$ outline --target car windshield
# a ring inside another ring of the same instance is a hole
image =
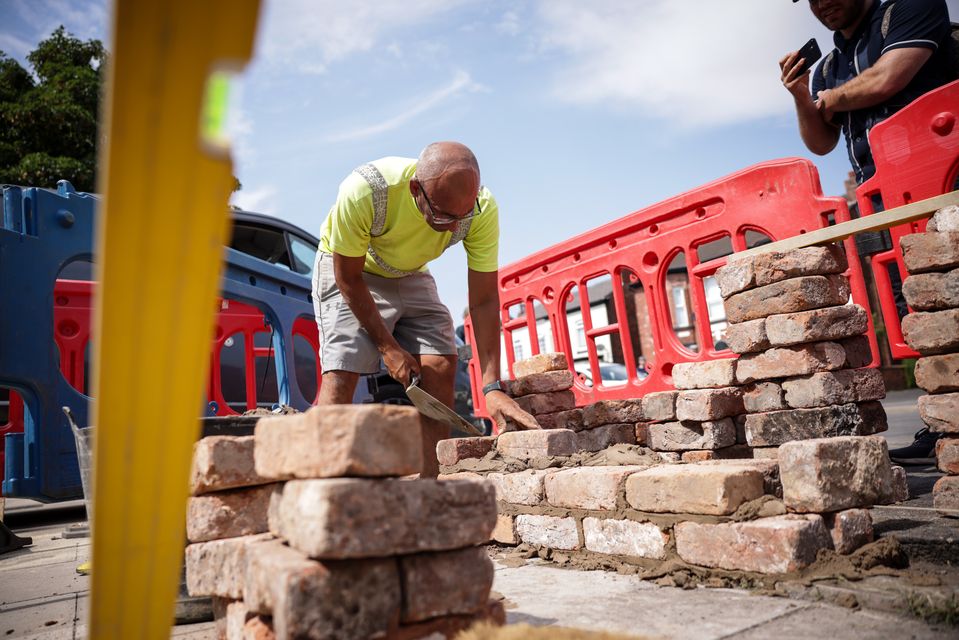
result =
[[[600,370],[601,376],[604,381],[628,381],[627,368],[621,364],[613,363],[611,364],[600,364]]]

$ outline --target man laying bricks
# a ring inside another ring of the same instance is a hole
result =
[[[341,183],[335,203],[323,223],[312,288],[315,313],[320,332],[322,376],[319,404],[350,404],[360,374],[377,372],[381,356],[391,377],[407,384],[413,375],[421,376],[421,388],[452,407],[456,356],[452,317],[440,298],[426,264],[461,240],[467,252],[469,300],[488,411],[502,428],[508,420],[523,429],[540,428],[534,418],[523,410],[499,387],[500,357],[497,278],[498,236],[498,205],[489,190],[481,185],[477,160],[468,147],[456,142],[436,142],[426,147],[418,159],[387,157],[358,167]],[[423,475],[434,476],[439,472],[434,448],[439,440],[449,437],[448,426],[423,417]]]

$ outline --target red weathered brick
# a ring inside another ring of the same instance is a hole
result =
[[[822,246],[806,247],[788,251],[774,251],[761,253],[746,257],[730,257],[728,264],[716,271],[716,277],[723,297],[728,297],[737,292],[756,286],[761,286],[797,277],[841,273],[848,267],[844,251],[840,244]]]
[[[240,599],[243,594],[243,581],[247,549],[249,545],[272,539],[272,534],[259,534],[191,544],[186,547],[184,559],[187,591],[192,596],[216,596],[232,599]]]
[[[194,446],[191,473],[191,493],[197,494],[269,483],[271,480],[260,476],[256,473],[254,463],[254,436],[211,436],[198,440]]]
[[[656,451],[682,451],[708,449],[720,449],[735,444],[736,430],[734,423],[727,418],[718,421],[688,422],[671,422],[655,424],[650,424],[648,434],[650,448]]]
[[[930,431],[938,433],[959,433],[959,393],[950,393],[946,394],[920,396],[918,400],[918,406],[920,417],[929,427]]]
[[[218,492],[188,498],[186,530],[188,542],[198,542],[258,534],[268,531],[268,509],[274,485],[265,485],[249,488],[244,488]]]
[[[448,550],[487,542],[496,520],[496,498],[494,486],[487,482],[379,479],[351,479],[291,480],[284,485],[275,521],[271,512],[271,530],[275,530],[293,547],[316,559],[339,559],[381,557],[415,552]]]
[[[778,446],[790,441],[853,435],[866,435],[886,430],[885,422],[876,424],[882,415],[871,403],[863,403],[865,407],[850,403],[845,405],[778,411],[747,415],[745,419],[745,435],[747,444],[755,447]]]
[[[534,545],[563,550],[574,550],[580,548],[579,535],[575,518],[569,517],[561,517],[541,515],[530,515],[525,514],[516,516],[515,525],[517,534],[524,543]]]
[[[729,446],[713,450],[691,450],[682,452],[681,459],[684,463],[697,463],[709,461],[721,461],[739,459],[752,459],[752,448],[746,445],[734,444]]]
[[[636,444],[635,423],[605,425],[581,431],[576,433],[576,447],[578,451],[596,452],[617,444]]]
[[[259,475],[277,479],[296,478],[319,478],[349,476],[401,476],[419,472],[423,465],[419,413],[415,408],[380,404],[361,405],[332,405],[315,407],[304,413],[264,418],[257,423],[255,430],[255,465]]]
[[[728,322],[739,323],[784,313],[790,313],[845,304],[849,298],[850,290],[848,280],[840,275],[801,277],[783,281],[735,294],[727,299],[724,304]]]
[[[519,539],[516,533],[515,527],[514,516],[502,514],[498,514],[496,524],[491,535],[491,540],[503,545],[515,545],[519,543]]]
[[[676,399],[678,395],[677,391],[650,392],[642,398],[643,412],[647,420],[674,420]]]
[[[536,355],[513,363],[513,375],[518,379],[531,375],[551,371],[569,369],[566,354],[561,352],[550,352]]]
[[[724,335],[725,340],[731,351],[740,354],[762,351],[770,347],[765,328],[765,318],[760,318],[753,320],[727,325]]]
[[[551,474],[545,479],[546,498],[549,504],[556,507],[599,510],[614,510],[624,499],[624,484],[628,476],[648,467],[634,466],[602,466],[565,469]]]
[[[511,381],[506,381],[510,395],[517,397],[532,394],[544,393],[567,390],[573,386],[574,378],[573,372],[567,369],[563,369],[527,375]]]
[[[846,360],[846,350],[837,342],[821,342],[787,347],[773,348],[761,353],[748,354],[741,357],[737,366],[737,379],[740,384],[761,380],[806,375],[822,371],[828,371],[842,368]]]
[[[486,477],[496,489],[497,500],[509,503],[533,506],[541,504],[544,499],[544,479],[550,474],[555,473],[555,469],[540,470],[528,469],[520,472],[510,473],[491,473]]]
[[[439,441],[436,447],[437,460],[441,466],[452,466],[465,459],[482,458],[495,447],[496,437],[485,437],[453,438]]]
[[[860,547],[873,541],[873,529],[871,517],[869,511],[865,509],[851,509],[823,515],[825,524],[829,530],[833,543],[833,547],[839,554],[847,554],[851,553]]]
[[[551,456],[566,456],[577,452],[577,440],[575,431],[561,429],[514,431],[499,434],[496,446],[501,455],[524,460],[540,457]]]
[[[728,469],[737,468],[754,470],[762,474],[763,480],[763,490],[765,494],[772,495],[782,498],[782,488],[780,479],[778,462],[774,459],[764,458],[754,458],[729,457],[702,461],[697,463],[704,466],[715,465]],[[753,455],[758,450],[753,449]],[[735,449],[735,447],[730,447],[726,449]],[[743,446],[743,450],[750,449]],[[726,450],[719,450],[718,454]]]
[[[515,398],[516,403],[525,411],[534,415],[570,410],[576,408],[575,396],[571,390],[553,392],[532,394]]]
[[[904,236],[899,240],[906,268],[910,274],[914,274],[932,271],[943,271],[959,266],[959,232],[936,232],[911,234]]]
[[[745,412],[741,388],[736,387],[727,387],[723,388],[688,390],[680,392],[677,398],[676,409],[676,416],[679,421],[711,421],[741,414]]]
[[[959,436],[953,436],[940,438],[936,443],[935,453],[939,470],[946,474],[959,475]]]
[[[868,337],[864,335],[845,339],[837,341],[843,348],[846,354],[846,359],[842,368],[851,369],[856,369],[868,366],[872,363],[873,357]]]
[[[880,370],[871,368],[847,369],[829,372],[823,372],[800,378],[795,378],[783,381],[782,386],[787,404],[793,408],[803,408],[878,400],[885,398],[885,384]]]
[[[635,423],[644,419],[641,399],[628,399],[626,400],[600,400],[583,408],[583,423],[585,428],[593,428],[598,426],[631,422]]]
[[[659,559],[665,558],[669,536],[653,523],[612,519],[589,517],[583,519],[583,526],[586,549],[597,553],[625,556]]]
[[[639,445],[646,446],[649,441],[649,427],[651,423],[645,422],[639,422],[635,424],[635,443]]]
[[[955,475],[947,475],[940,478],[935,484],[933,488],[933,505],[935,509],[946,512],[946,515],[954,516],[959,515],[959,476]]]
[[[626,479],[626,498],[630,506],[641,511],[660,513],[683,513],[721,515],[731,514],[744,502],[760,497],[763,493],[763,475],[757,470],[730,465],[689,464],[685,465],[662,465],[632,474]]]
[[[922,357],[917,360],[914,372],[917,386],[931,393],[935,394],[955,391],[959,391],[959,353]]]
[[[864,334],[868,327],[868,314],[863,308],[855,304],[847,305],[843,305],[794,313],[773,315],[766,318],[765,331],[771,346],[787,346],[805,343],[841,339]]]
[[[780,447],[779,456],[780,475],[783,487],[783,501],[793,511],[819,513],[868,506],[878,503],[891,493],[892,477],[886,442],[882,436],[850,436],[789,442]]]
[[[269,615],[273,612],[276,591],[285,588],[288,580],[299,581],[314,575],[322,576],[324,572],[323,566],[317,561],[309,559],[302,553],[284,544],[281,540],[274,539],[251,544],[247,547],[242,578],[242,595],[244,603],[251,613]]]
[[[766,381],[748,384],[742,388],[744,409],[748,413],[758,413],[781,410],[787,408],[783,395],[783,389],[778,383]]]
[[[913,349],[924,355],[929,355],[948,352],[959,351],[959,309],[950,309],[945,311],[927,312],[916,312],[908,314],[902,321],[902,329],[906,343]]]
[[[272,618],[260,616],[251,616],[245,623],[242,630],[242,640],[276,640],[277,636],[273,624]],[[226,640],[233,640],[231,637]]]
[[[484,547],[480,546],[445,552],[409,555],[399,558],[401,583],[403,598],[401,613],[401,623],[408,623],[421,621],[441,616],[474,613],[483,609],[488,600],[494,574],[493,564]]]
[[[819,550],[831,547],[830,535],[820,515],[785,515],[738,523],[706,524],[691,522],[679,522],[674,529],[678,554],[685,561],[691,564],[724,569],[772,574],[792,572],[804,568],[814,561]]]
[[[565,411],[561,411],[553,413],[544,413],[538,414],[534,417],[543,429],[567,429],[577,431],[584,429],[583,418],[583,410],[578,408]]]
[[[919,311],[933,311],[959,307],[959,268],[945,273],[933,273],[918,274],[907,277],[902,287],[902,292],[907,302],[912,309]]]
[[[707,361],[678,363],[673,366],[671,373],[673,385],[680,390],[718,388],[719,387],[728,387],[736,383],[735,369],[736,365],[736,359],[720,359]]]

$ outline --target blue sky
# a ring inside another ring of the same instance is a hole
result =
[[[342,179],[358,164],[387,155],[415,156],[430,141],[454,138],[471,146],[480,160],[483,181],[497,197],[501,210],[500,262],[504,265],[626,214],[761,161],[792,155],[814,159],[827,194],[841,194],[849,166],[843,146],[823,158],[811,156],[798,139],[791,98],[779,82],[778,58],[815,35],[825,52],[832,46],[831,35],[811,15],[807,3],[784,0],[743,0],[696,2],[676,0],[593,1],[363,0],[264,0],[256,46],[256,58],[239,80],[232,113],[235,172],[244,185],[233,201],[244,208],[282,217],[316,234]],[[102,38],[109,48],[109,3],[97,0],[1,0],[0,48],[19,60],[60,23],[80,38]],[[441,295],[457,319],[466,302],[466,262],[459,246],[432,264]],[[959,20],[959,0],[947,0],[952,20]]]

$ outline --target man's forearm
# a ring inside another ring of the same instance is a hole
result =
[[[818,155],[824,155],[834,149],[839,139],[839,130],[825,121],[822,113],[817,107],[812,98],[807,95],[795,99],[795,103],[801,138],[808,149]]]
[[[480,362],[483,384],[488,384],[500,378],[500,329],[498,301],[492,300],[470,305],[470,314],[473,324],[476,352]]]

